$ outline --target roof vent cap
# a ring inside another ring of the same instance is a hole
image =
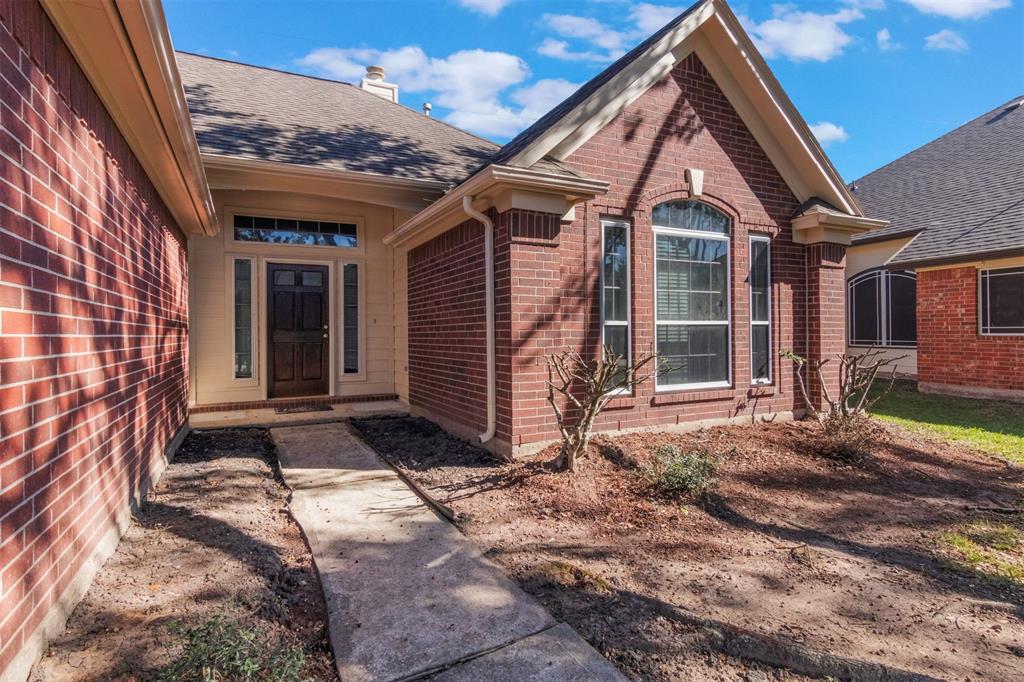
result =
[[[385,77],[385,70],[383,66],[375,65],[367,66],[365,79],[369,80],[376,81],[384,81]]]
[[[429,117],[432,109],[432,104],[429,102],[424,102],[422,106],[422,110],[424,115]]]

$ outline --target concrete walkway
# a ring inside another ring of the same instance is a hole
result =
[[[620,673],[565,624],[558,625],[546,611],[481,554],[456,528],[432,511],[377,455],[351,432],[347,422],[272,429],[286,483],[293,491],[291,507],[310,544],[326,596],[331,641],[341,680],[405,680],[440,673],[439,679],[454,681],[486,679],[490,682],[509,680],[624,680]]]

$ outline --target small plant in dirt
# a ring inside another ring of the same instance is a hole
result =
[[[954,569],[965,570],[1024,589],[1024,533],[1019,529],[1009,524],[998,524],[983,520],[977,520],[940,535],[940,541],[948,554],[952,554],[954,558],[950,563]]]
[[[575,471],[579,461],[586,451],[595,420],[611,400],[623,393],[629,393],[652,377],[657,371],[657,353],[643,353],[632,363],[604,344],[598,359],[589,359],[572,350],[557,352],[547,357],[547,400],[554,412],[561,439],[559,466],[566,471]]]
[[[827,457],[848,461],[856,461],[867,457],[872,425],[867,413],[873,405],[891,390],[896,380],[897,362],[907,356],[888,357],[880,350],[872,348],[861,354],[839,354],[835,357],[839,364],[837,389],[833,392],[823,370],[834,358],[810,361],[788,350],[781,351],[780,356],[793,362],[797,368],[797,379],[805,405],[821,428],[821,437],[816,446],[818,452]],[[810,385],[813,380],[821,393],[824,407],[818,407],[810,398]],[[887,377],[888,383],[880,389],[871,390],[880,375]]]
[[[170,646],[182,648],[176,659],[160,671],[156,679],[163,682],[299,682],[306,660],[305,650],[300,646],[271,641],[256,630],[227,619],[214,617],[195,627],[185,628],[175,622],[170,628],[176,640]]]
[[[699,499],[707,495],[717,484],[715,474],[725,455],[713,452],[703,445],[691,451],[684,451],[676,445],[662,445],[654,450],[651,461],[640,469],[640,474],[658,495],[671,499]]]

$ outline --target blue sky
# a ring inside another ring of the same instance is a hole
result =
[[[498,142],[506,141],[688,4],[618,0],[348,0],[344,2],[283,2],[164,0],[173,42],[177,49],[357,83],[368,63],[381,63],[388,69],[388,80],[399,83],[401,102],[416,109],[430,100],[434,115]],[[731,3],[793,101],[816,132],[845,179],[853,180],[1024,92],[1024,0],[797,0],[784,4],[754,0],[736,0]]]

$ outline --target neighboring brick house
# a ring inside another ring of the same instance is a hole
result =
[[[865,216],[728,7],[722,0],[700,1],[597,76],[503,147],[398,104],[398,89],[375,67],[358,86],[172,51],[159,5],[119,0],[0,2],[0,157],[0,241],[0,679],[22,679],[49,635],[56,631],[125,527],[130,504],[150,486],[187,428],[187,413],[303,402],[341,402],[393,397],[449,429],[508,455],[539,447],[557,436],[545,392],[545,355],[567,347],[595,357],[602,342],[632,356],[655,348],[670,367],[633,395],[619,395],[598,423],[598,429],[676,428],[803,412],[792,364],[777,359],[783,348],[819,359],[844,349],[844,267],[850,236],[886,225]]]
[[[916,374],[920,391],[1024,401],[1024,171],[1024,96],[1019,96],[858,180],[850,186],[867,214],[892,221],[887,228],[854,237],[848,260],[849,342],[852,353],[871,345],[886,348],[889,353],[909,356],[900,367],[909,374]]]

